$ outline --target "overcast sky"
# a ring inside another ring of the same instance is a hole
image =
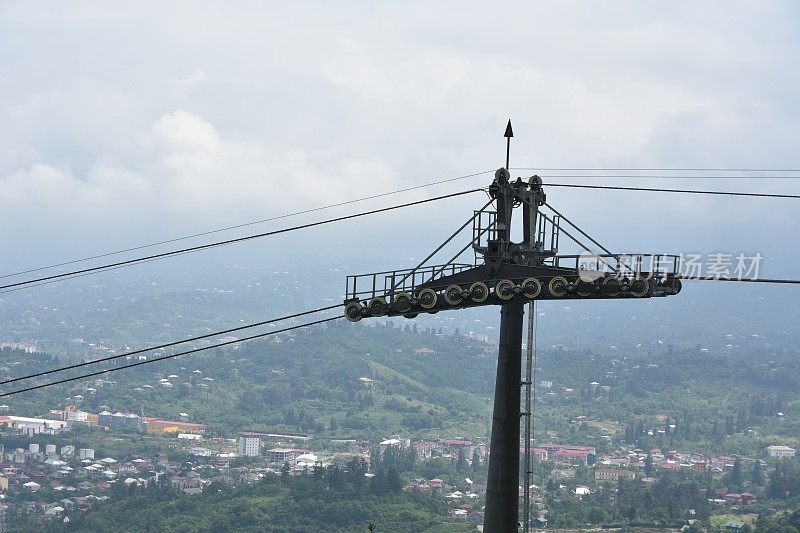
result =
[[[524,2],[503,4],[480,2],[212,2],[6,2],[0,4],[0,240],[4,247],[2,271],[221,226],[488,169],[504,163],[503,129],[509,117],[515,125],[512,167],[649,167],[800,168],[799,5],[795,2]],[[549,189],[549,200],[615,249],[713,252],[719,250],[796,255],[797,201],[596,193]],[[375,229],[393,234],[404,223],[426,247],[447,234],[482,203],[476,198],[320,233],[325,240],[341,238],[347,247],[384,246],[392,257],[409,255],[410,242],[391,246]],[[680,182],[681,186],[800,193],[800,181],[736,181]],[[407,200],[488,183],[487,177],[398,197]],[[791,269],[776,267],[767,274],[791,274]]]

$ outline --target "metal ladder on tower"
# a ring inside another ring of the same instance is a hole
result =
[[[524,419],[524,449],[523,504],[523,533],[530,533],[531,510],[530,491],[532,476],[532,449],[533,407],[533,387],[534,371],[536,363],[536,352],[535,348],[536,338],[536,305],[534,300],[528,303],[528,328],[526,352],[525,378],[521,383],[525,387],[524,408],[522,415]]]

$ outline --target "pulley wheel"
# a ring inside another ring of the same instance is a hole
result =
[[[562,297],[567,293],[568,283],[567,279],[561,276],[556,276],[549,281],[548,287],[550,294],[556,297]]]
[[[512,299],[515,295],[514,289],[515,287],[514,283],[509,280],[505,279],[498,282],[495,287],[495,294],[499,299],[504,300],[508,300]]]
[[[360,320],[363,316],[363,308],[360,302],[349,302],[345,307],[345,316],[348,320],[352,322],[356,322]]]
[[[394,308],[398,311],[405,312],[411,309],[412,305],[412,299],[411,295],[405,292],[402,292],[394,296]]]
[[[368,307],[369,311],[372,316],[383,316],[388,310],[388,306],[385,299],[382,297],[377,297],[370,300]]]
[[[576,284],[576,291],[578,295],[583,296],[589,296],[595,292],[595,287],[594,283],[588,281],[580,280]]]
[[[444,298],[446,302],[450,305],[456,305],[460,304],[463,300],[462,291],[461,287],[457,285],[451,285],[445,290],[444,294]]]
[[[540,295],[542,287],[541,283],[538,279],[534,278],[528,278],[521,283],[522,292],[523,296],[528,299],[535,299]]]
[[[482,303],[486,301],[489,295],[489,290],[486,284],[482,282],[476,282],[471,285],[469,290],[470,294],[470,298],[477,303]]]
[[[606,296],[615,297],[619,295],[621,291],[621,284],[619,279],[609,277],[611,278],[606,278],[603,282],[603,292]]]
[[[641,297],[646,296],[649,291],[649,283],[647,279],[641,278],[636,278],[631,282],[630,289],[631,294],[636,297]]]
[[[419,301],[420,306],[425,309],[431,309],[436,306],[438,299],[438,295],[434,290],[429,288],[425,288],[418,293],[417,297]]]

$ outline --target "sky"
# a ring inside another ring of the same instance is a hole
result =
[[[7,2],[0,4],[0,220],[1,270],[5,272],[249,221],[495,168],[504,165],[504,125],[510,117],[515,127],[510,166],[527,168],[618,167],[800,168],[797,146],[800,130],[800,34],[797,2],[515,2],[487,4],[483,2],[134,2]],[[764,253],[764,275],[800,277],[796,200],[744,200],[736,198],[593,192],[549,188],[548,200],[614,251]],[[397,258],[420,257],[484,203],[477,195],[276,241],[215,254],[212,261],[270,262],[365,263],[392,269]],[[559,178],[540,170],[545,182],[614,183],[800,193],[800,180],[635,180]],[[489,184],[488,175],[360,204],[358,210]],[[291,219],[298,222],[357,210],[352,206]],[[174,263],[180,269],[201,268],[204,258]],[[257,227],[270,230],[290,223],[282,220]]]

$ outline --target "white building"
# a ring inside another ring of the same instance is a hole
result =
[[[66,417],[68,421],[79,422],[88,422],[88,413],[84,411],[66,411]]]
[[[255,457],[260,456],[261,440],[261,435],[256,433],[240,433],[239,438],[239,456],[250,457]]]
[[[66,421],[54,420],[15,416],[11,415],[3,420],[8,426],[18,430],[27,435],[33,435],[41,433],[54,434],[66,428],[68,424]]]
[[[789,458],[794,457],[796,453],[796,449],[783,445],[772,445],[767,447],[767,452],[770,457],[776,457]]]
[[[79,459],[83,460],[86,459],[94,459],[94,449],[80,449],[79,452]]]

